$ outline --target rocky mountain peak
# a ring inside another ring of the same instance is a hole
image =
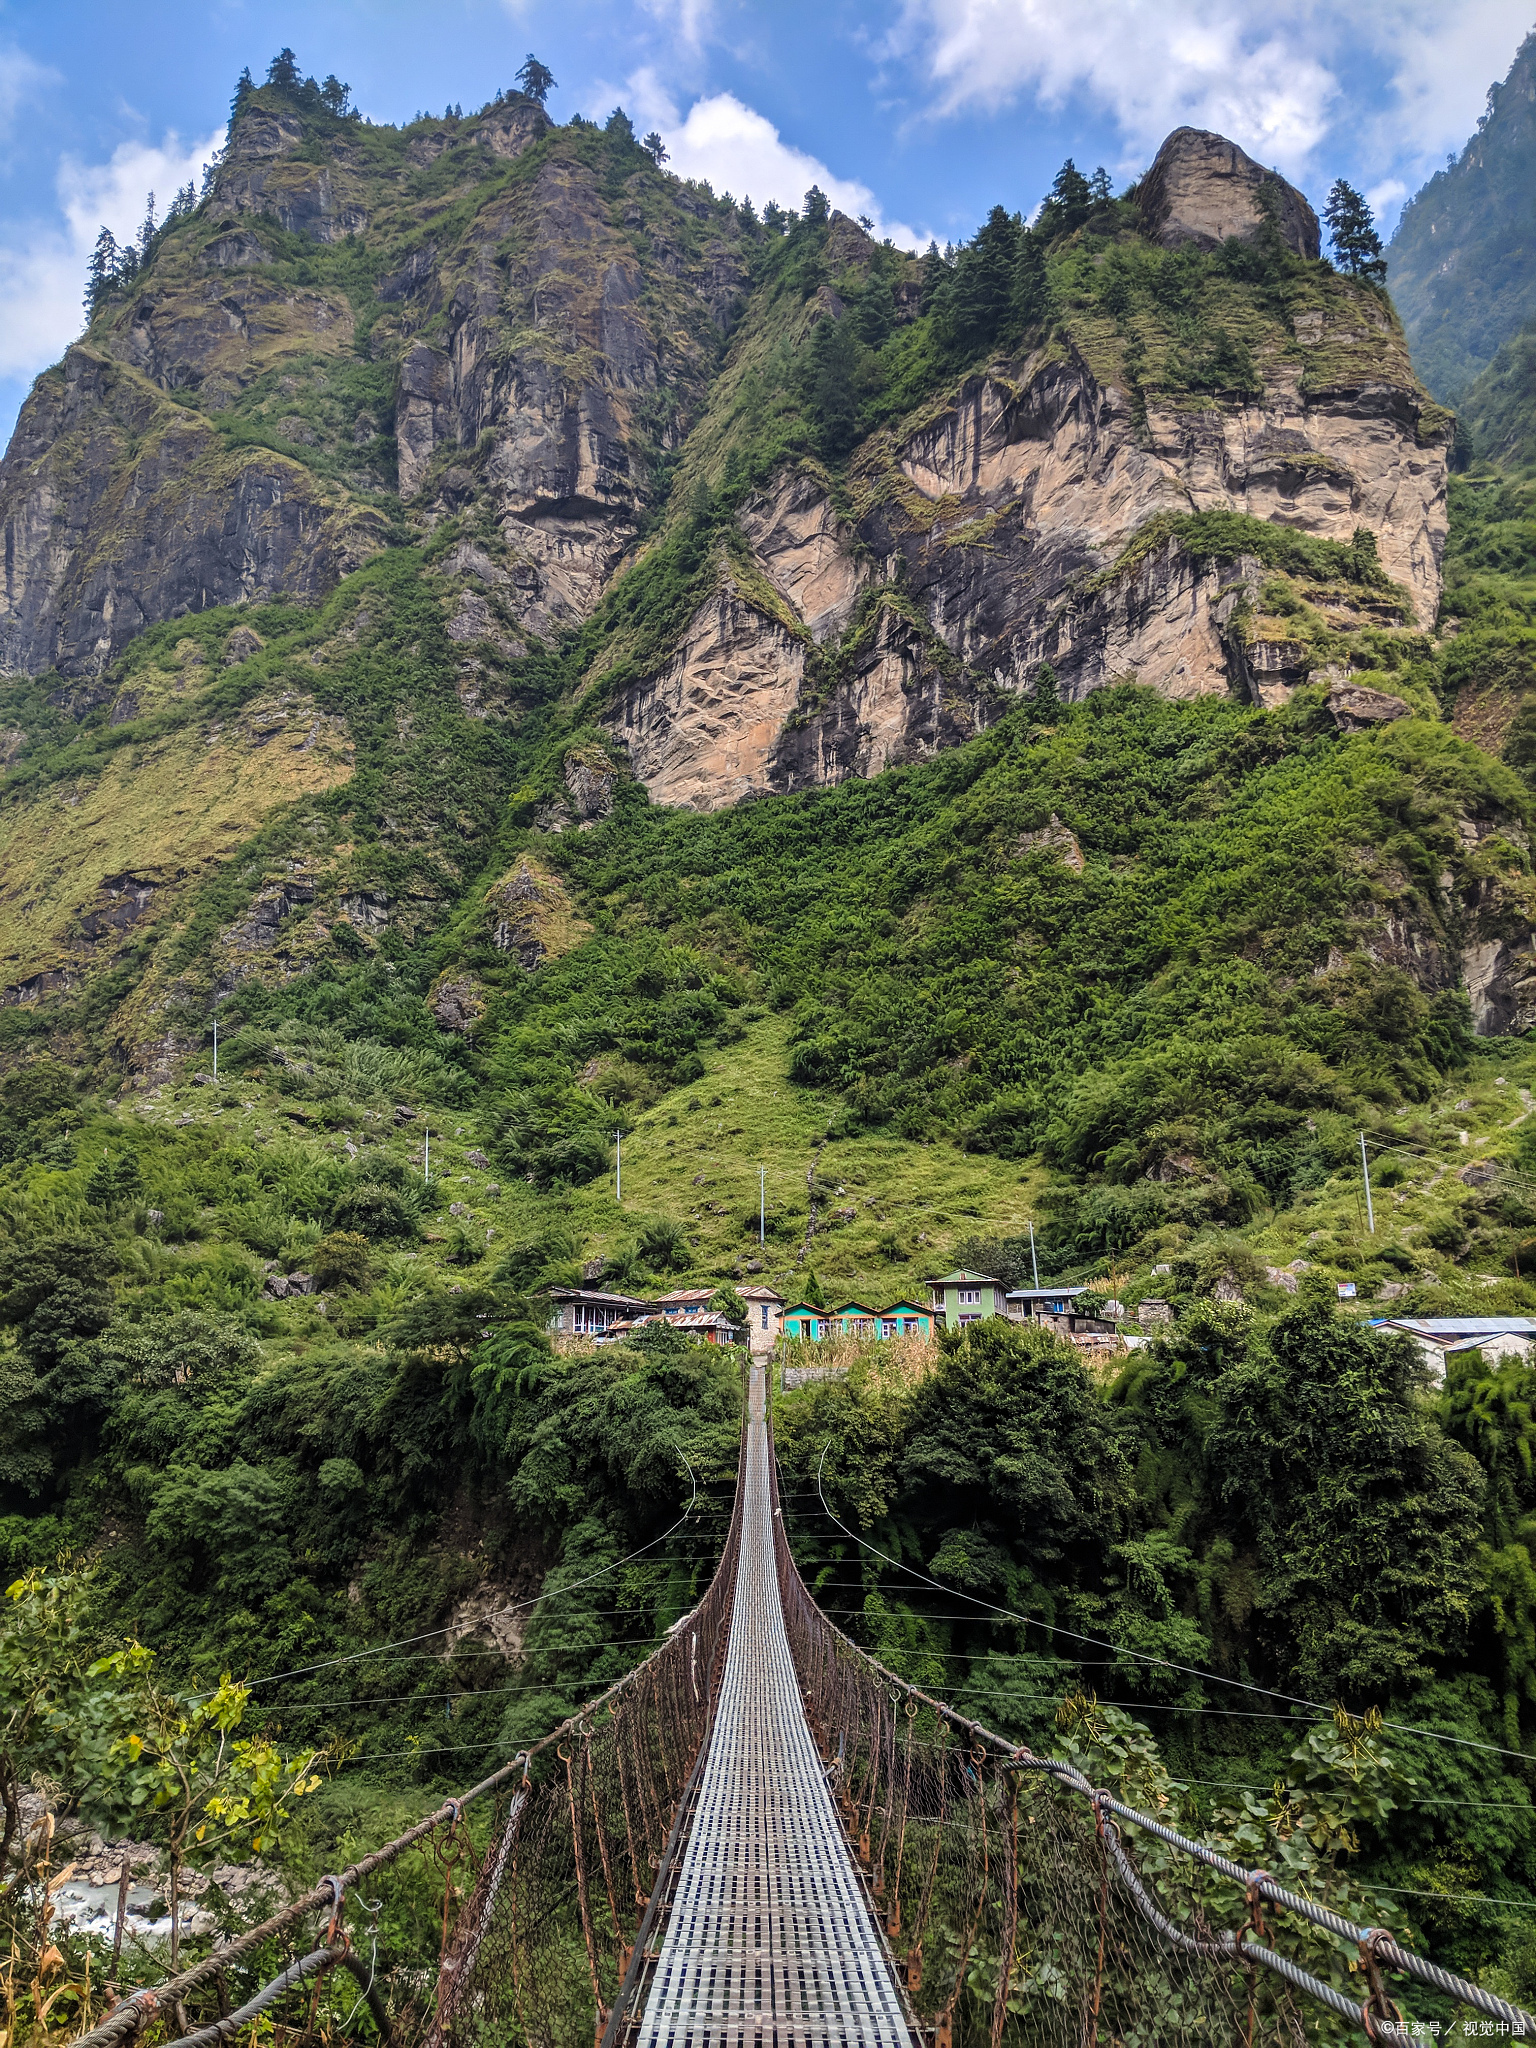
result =
[[[1181,126],[1164,141],[1137,194],[1146,233],[1168,248],[1188,243],[1206,251],[1229,239],[1256,240],[1272,203],[1283,242],[1300,256],[1315,260],[1320,254],[1319,218],[1304,195],[1274,171],[1263,168],[1231,140],[1212,132]]]

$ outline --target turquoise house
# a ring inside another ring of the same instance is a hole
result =
[[[837,1308],[834,1318],[838,1334],[863,1339],[869,1339],[879,1336],[879,1315],[864,1304],[850,1301]]]
[[[931,1333],[934,1318],[928,1308],[903,1300],[877,1310],[852,1300],[831,1311],[801,1301],[785,1307],[782,1320],[783,1335],[790,1340],[817,1342],[841,1336],[872,1340],[918,1335],[926,1337]]]
[[[892,1304],[880,1311],[878,1335],[885,1339],[910,1336],[930,1336],[932,1327],[932,1315],[928,1308],[903,1300]]]
[[[947,1328],[956,1329],[987,1317],[1005,1315],[1008,1289],[1004,1283],[992,1277],[960,1269],[930,1282],[933,1317],[942,1317]]]
[[[819,1341],[834,1334],[835,1326],[834,1319],[825,1309],[803,1302],[797,1302],[785,1307],[782,1318],[782,1331],[787,1339],[802,1341]]]

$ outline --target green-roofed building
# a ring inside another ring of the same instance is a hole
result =
[[[956,1329],[987,1317],[1005,1315],[1007,1284],[993,1277],[960,1269],[929,1282],[934,1320],[941,1318],[948,1329]]]

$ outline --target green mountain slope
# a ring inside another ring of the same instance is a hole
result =
[[[1407,204],[1388,250],[1389,283],[1412,347],[1415,365],[1435,395],[1447,404],[1460,405],[1477,375],[1536,312],[1536,225],[1529,198],[1536,175],[1536,36],[1524,40],[1504,81],[1490,90],[1488,108],[1467,146]]]
[[[179,1683],[223,1667],[298,1674],[250,1710],[265,1729],[351,1745],[315,1843],[368,1807],[356,1779],[409,1794],[551,1724],[687,1611],[709,1566],[735,1451],[737,1364],[662,1335],[602,1351],[549,1345],[548,1288],[771,1285],[886,1303],[958,1259],[1024,1279],[1032,1224],[1043,1274],[1174,1307],[1177,1327],[1115,1379],[1026,1345],[864,1361],[851,1381],[791,1396],[782,1440],[802,1477],[829,1434],[838,1499],[950,1587],[1232,1677],[1403,1712],[1518,1751],[1532,1738],[1527,1373],[1468,1357],[1438,1392],[1357,1328],[1361,1312],[1536,1313],[1535,558],[1530,487],[1491,466],[1447,478],[1451,418],[1417,384],[1391,302],[1306,253],[1302,206],[1218,137],[1170,137],[1151,209],[1063,172],[1032,230],[1016,194],[953,259],[905,257],[825,208],[773,219],[665,174],[622,119],[555,128],[525,95],[403,130],[376,129],[279,82],[246,94],[210,191],[169,223],[30,400],[0,476],[12,571],[0,613],[0,1540],[17,1568],[86,1560],[89,1626],[140,1630]],[[796,1532],[866,1641],[1035,1739],[1099,1667],[1052,1653],[1023,1712],[1024,1633],[935,1612],[807,1521]],[[1413,1752],[1423,1796],[1506,1804],[1514,1819],[1375,1829],[1363,1852],[1405,1892],[1536,1884],[1536,1846],[1518,1760],[1453,1767]],[[1169,1716],[1190,1778],[1273,1778],[1295,1735],[1222,1718],[1219,1683],[1143,1681],[1124,1663],[1125,1699]],[[1517,1944],[1458,1922],[1459,1954],[1516,1982]],[[712,1519],[625,1563],[677,1520],[693,1469]],[[346,1680],[302,1668],[388,1644]]]

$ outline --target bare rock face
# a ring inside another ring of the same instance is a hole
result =
[[[1372,528],[1385,571],[1409,592],[1421,623],[1435,616],[1446,522],[1446,450],[1441,426],[1409,383],[1312,377],[1305,357],[1270,361],[1262,399],[1179,411],[1152,403],[1138,422],[1123,391],[1098,379],[1083,358],[1055,355],[968,380],[951,403],[896,445],[871,443],[854,458],[851,494],[869,508],[845,524],[814,473],[787,471],[742,509],[741,525],[762,572],[814,642],[844,634],[863,591],[899,579],[906,601],[880,601],[840,656],[839,680],[806,703],[790,691],[806,655],[780,620],[749,604],[708,607],[667,669],[610,714],[637,772],[660,801],[719,804],[754,789],[791,789],[871,773],[969,738],[1048,661],[1072,699],[1116,680],[1135,680],[1179,699],[1232,690],[1254,702],[1279,705],[1306,676],[1307,648],[1238,632],[1239,606],[1255,613],[1264,572],[1257,560],[1199,561],[1184,551],[1175,534],[1138,550],[1129,544],[1159,514],[1229,509],[1349,545],[1358,526]],[[1322,314],[1308,349],[1336,343]],[[784,730],[770,741],[765,724],[780,714]]]
[[[811,478],[790,470],[778,479],[773,489],[752,499],[743,509],[740,521],[758,560],[774,586],[795,609],[819,642],[844,625],[860,588],[869,580],[868,568],[860,565],[851,550],[856,537],[840,523],[823,489]]]
[[[1036,830],[1021,833],[1016,844],[1016,853],[1021,856],[1036,851],[1043,851],[1053,856],[1064,866],[1079,875],[1085,871],[1085,863],[1080,844],[1071,829],[1065,825],[1057,814],[1053,813],[1046,825]]]
[[[657,801],[709,810],[769,788],[769,764],[783,727],[798,703],[806,647],[782,625],[745,600],[729,582],[695,616],[678,651],[656,676],[625,691],[604,719],[612,734],[627,749],[631,766]]]
[[[438,978],[427,995],[427,1006],[440,1028],[462,1035],[471,1032],[485,1012],[487,999],[484,987],[473,975],[448,973]]]
[[[1266,218],[1266,205],[1272,209],[1281,237],[1298,255],[1314,260],[1320,253],[1319,220],[1303,194],[1274,172],[1264,169],[1233,142],[1215,133],[1182,127],[1167,137],[1141,184],[1137,197],[1146,233],[1170,248],[1187,243],[1208,251],[1231,237],[1246,241],[1255,240]]]
[[[294,156],[306,138],[298,116],[257,104],[244,110],[233,124],[211,193],[215,204],[235,214],[274,216],[288,232],[324,242],[339,241],[366,228],[367,220],[353,177],[342,160],[333,165],[297,160]]]
[[[1333,683],[1326,703],[1341,731],[1350,732],[1413,715],[1411,706],[1399,697],[1346,681]]]
[[[613,809],[615,773],[611,760],[597,748],[573,750],[565,756],[562,766],[563,778],[575,817],[583,823],[595,822],[608,815]]]
[[[674,324],[664,326],[632,237],[615,225],[600,177],[581,163],[550,156],[527,185],[487,203],[465,242],[410,280],[411,326],[441,306],[447,315],[447,336],[413,341],[402,355],[395,420],[401,494],[430,506],[429,517],[451,510],[466,486],[493,505],[513,560],[511,598],[518,619],[530,632],[550,637],[587,616],[633,541],[648,482],[636,444],[703,394],[704,354],[683,348],[689,329],[726,324],[745,287],[745,269],[735,244],[715,243],[691,266],[679,255],[668,285]],[[501,251],[511,238],[521,252],[509,288],[528,314],[508,337],[508,282]],[[444,448],[475,450],[474,464],[455,484],[440,470]]]
[[[1460,965],[1471,1006],[1474,1032],[1480,1036],[1517,1035],[1536,1028],[1536,950],[1529,927],[1508,937],[1497,935],[1475,938],[1461,950]]]
[[[40,378],[24,405],[0,472],[0,525],[5,575],[0,590],[0,672],[36,674],[55,666],[65,676],[97,674],[148,624],[213,604],[249,601],[283,590],[300,597],[320,595],[382,545],[384,525],[377,513],[339,501],[297,464],[263,450],[229,450],[199,415],[165,402],[143,378],[76,346],[58,369]]]

